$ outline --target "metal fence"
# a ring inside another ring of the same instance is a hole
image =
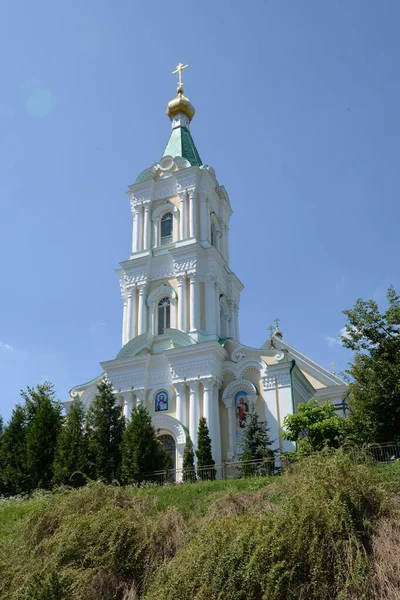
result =
[[[198,467],[193,469],[183,469],[156,471],[151,473],[145,474],[143,478],[145,482],[152,482],[161,485],[168,483],[178,483],[235,479],[240,479],[244,477],[257,476],[266,476],[278,474],[280,471],[280,461],[274,458],[266,458],[260,460],[240,461],[240,460],[225,462],[220,464],[207,466]]]
[[[249,477],[278,475],[284,470],[293,466],[308,455],[290,452],[270,458],[266,458],[259,460],[242,461],[240,460],[228,461],[220,464],[200,467],[192,469],[162,470],[146,474],[143,478],[144,482],[153,483],[160,485],[204,481],[238,479]],[[374,444],[362,446],[349,445],[342,448],[349,454],[356,460],[370,460],[383,464],[389,464],[400,458],[400,444]]]

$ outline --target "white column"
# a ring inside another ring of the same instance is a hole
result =
[[[214,277],[210,277],[206,282],[206,305],[205,309],[206,315],[206,329],[207,333],[216,333],[216,316],[215,312],[216,306],[216,282]]]
[[[182,240],[186,239],[187,235],[186,218],[186,192],[182,192],[179,194],[180,202],[180,208],[179,231],[179,239]]]
[[[144,206],[144,250],[148,250],[150,247],[151,225],[150,216],[150,209],[151,207],[150,202],[146,202]]]
[[[220,300],[219,295],[220,297],[220,291],[218,287],[218,285],[216,285],[215,304],[216,323],[216,327],[217,335],[221,336],[222,338],[221,329],[221,323],[220,312],[221,314]]]
[[[177,323],[177,302],[176,298],[171,298],[170,301],[170,327],[174,329],[176,329]]]
[[[138,320],[138,336],[146,332],[146,320],[147,315],[146,310],[146,294],[147,286],[142,284],[139,288],[139,297]]]
[[[186,275],[180,275],[177,277],[178,285],[178,329],[182,331],[186,331]]]
[[[190,282],[190,331],[195,331],[200,329],[200,309],[199,284],[196,273],[189,274]]]
[[[185,426],[187,425],[186,422],[186,383],[175,383],[176,397],[176,419]]]
[[[138,250],[141,251],[143,250],[143,205],[138,206],[138,219],[139,223],[138,228]]]
[[[130,334],[129,332],[130,338],[128,339],[132,339],[137,336],[137,291],[136,287],[132,290],[131,309],[131,319]]]
[[[199,381],[188,381],[189,393],[189,431],[190,437],[193,443],[194,451],[197,447],[198,417],[199,413],[198,409],[199,395]]]
[[[206,419],[209,430],[211,441],[214,437],[214,433],[213,402],[213,395],[214,383],[215,383],[213,378],[207,378],[201,381],[203,387],[203,417]]]
[[[236,339],[236,324],[235,320],[236,320],[235,316],[234,303],[231,299],[229,302],[230,313],[229,330],[229,337]]]
[[[138,252],[139,248],[139,213],[138,208],[139,207],[135,206],[134,211],[134,219],[133,224],[134,222],[133,231],[133,245],[132,250],[134,253]]]
[[[127,304],[127,328],[126,326],[127,332],[127,343],[132,337],[132,298],[134,291],[130,290],[128,295]]]
[[[235,326],[236,340],[239,341],[240,341],[239,328],[239,308],[236,304],[234,308],[235,318]]]
[[[152,222],[152,232],[153,230],[152,237],[152,247],[157,247],[158,243],[158,230],[157,226],[158,220],[156,219],[155,218]]]
[[[193,190],[189,192],[189,236],[190,238],[195,237],[196,233],[196,192]]]
[[[127,328],[127,299],[123,299],[123,317],[122,336],[122,345],[123,347],[126,343],[127,333],[126,334]]]
[[[132,393],[130,392],[124,392],[123,395],[123,414],[125,418],[127,421],[130,419],[132,410],[133,402]]]
[[[178,212],[177,208],[174,208],[173,213],[173,227],[172,232],[173,236],[173,242],[174,242],[178,241],[179,237]]]
[[[213,457],[216,464],[220,464],[222,462],[221,451],[221,432],[220,423],[219,400],[219,395],[218,384],[215,384],[213,390],[213,399],[214,419],[213,436],[212,445]]]
[[[206,194],[203,191],[200,195],[200,240],[203,241],[210,240],[210,217],[208,207],[208,203]]]
[[[229,265],[229,227],[226,225],[224,225],[224,233],[225,253],[225,258]]]

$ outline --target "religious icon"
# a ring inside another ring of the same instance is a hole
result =
[[[155,399],[155,412],[168,410],[168,395],[166,391],[161,391],[156,394]]]
[[[244,428],[246,415],[249,411],[249,405],[247,401],[247,393],[242,391],[237,393],[235,397],[235,403],[236,413],[237,425],[239,429]]]

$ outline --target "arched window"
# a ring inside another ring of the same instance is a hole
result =
[[[162,335],[164,333],[164,329],[170,328],[170,309],[171,303],[169,297],[163,297],[158,304],[158,326],[157,331],[158,335]]]
[[[171,243],[173,239],[173,216],[171,212],[167,212],[161,219],[161,233],[160,238],[161,245],[165,245]]]

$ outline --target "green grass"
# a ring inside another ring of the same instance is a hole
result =
[[[132,489],[132,493],[141,498],[151,499],[155,512],[164,511],[172,507],[177,508],[183,515],[186,519],[195,520],[205,515],[209,510],[211,505],[220,499],[242,492],[255,492],[262,489],[267,485],[273,482],[276,483],[279,478],[275,477],[253,477],[249,478],[234,480],[207,481],[194,483],[187,483],[180,485],[173,485],[161,487],[152,487]]]

